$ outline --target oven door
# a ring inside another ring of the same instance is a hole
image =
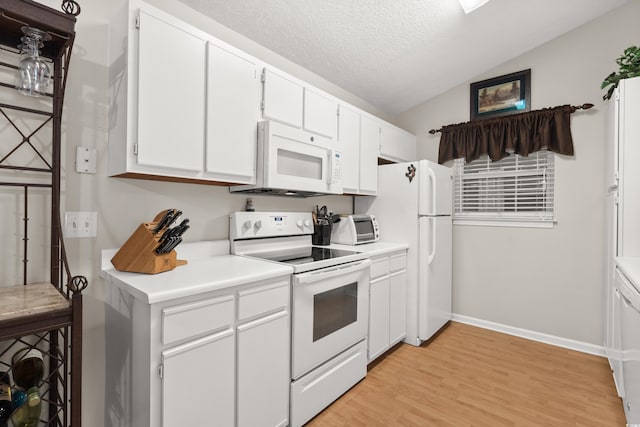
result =
[[[370,267],[370,260],[363,260],[295,275],[293,279],[292,362],[292,378],[295,380],[366,337],[367,333],[368,303]]]
[[[340,177],[341,153],[330,148],[331,143],[329,139],[307,133],[295,128],[271,121],[260,122],[259,133],[259,144],[263,151],[264,180],[262,185],[266,188],[285,189],[312,192],[336,194],[342,194],[342,185]]]

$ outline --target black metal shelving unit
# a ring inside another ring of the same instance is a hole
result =
[[[35,107],[24,98],[24,103],[15,95],[14,81],[0,81],[0,122],[15,130],[16,139],[0,137],[0,191],[22,191],[24,199],[22,225],[18,231],[22,236],[22,283],[0,283],[0,371],[11,371],[10,358],[15,351],[24,346],[37,348],[44,354],[46,373],[40,387],[43,404],[40,425],[81,427],[82,314],[82,291],[88,286],[85,276],[71,276],[62,235],[60,212],[61,160],[61,121],[65,89],[75,32],[76,15],[81,11],[75,1],[63,0],[61,12],[30,0],[0,0],[0,45],[3,55],[16,60],[0,61],[0,69],[7,75],[17,72],[19,60],[19,46],[23,26],[37,27],[52,37],[44,43],[41,54],[52,62],[53,91],[39,100]],[[30,226],[29,211],[30,191],[50,191],[50,265],[42,265],[42,271],[49,270],[49,282],[35,284],[30,282],[29,273],[30,235],[36,227]],[[50,129],[51,144],[43,148],[32,142],[44,133],[43,129]],[[25,164],[16,163],[17,151],[32,150],[33,159]],[[32,121],[40,120],[41,124],[30,130],[24,128],[24,117]]]

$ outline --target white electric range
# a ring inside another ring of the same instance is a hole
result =
[[[355,251],[316,246],[311,245],[313,226],[311,213],[299,212],[235,212],[230,215],[230,237],[232,254],[258,258],[292,266],[294,270],[292,281],[292,322],[291,411],[290,422],[292,426],[301,426],[359,381],[366,375],[366,347],[370,264],[367,254]]]

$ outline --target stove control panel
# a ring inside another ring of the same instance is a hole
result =
[[[312,216],[310,212],[251,212],[239,211],[230,214],[230,240],[287,236],[292,236],[313,234],[313,227]]]

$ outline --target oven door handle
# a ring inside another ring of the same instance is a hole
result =
[[[325,280],[334,277],[349,274],[364,269],[369,268],[371,261],[367,259],[361,261],[345,264],[331,268],[327,268],[300,274],[294,276],[298,284],[302,284],[302,285],[314,283],[321,280]]]

